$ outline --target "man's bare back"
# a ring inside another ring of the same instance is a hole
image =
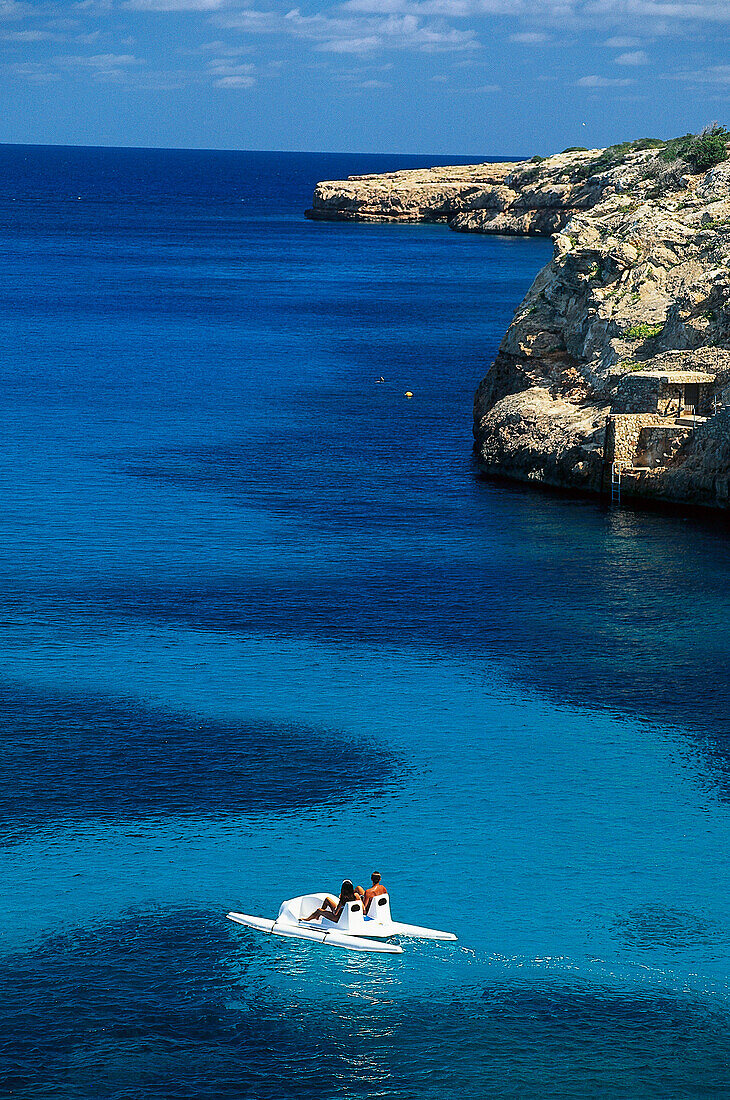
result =
[[[387,888],[382,884],[380,874],[374,871],[371,876],[372,882],[372,886],[365,891],[364,898],[364,910],[367,914],[371,903],[375,897],[388,894]]]

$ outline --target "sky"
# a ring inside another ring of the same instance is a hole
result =
[[[1,88],[0,142],[55,144],[474,155],[543,155],[573,145],[594,147],[644,136],[667,137],[698,129],[715,120],[730,124],[730,0],[0,0]]]

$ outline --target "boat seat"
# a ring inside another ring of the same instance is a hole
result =
[[[311,923],[311,927],[329,930],[338,930],[345,933],[355,934],[364,928],[364,914],[360,900],[347,903],[337,922],[331,920],[326,916],[321,916],[315,921]],[[290,903],[285,903],[280,910],[279,919],[292,920],[296,922],[310,913],[321,905],[326,895],[307,895],[301,898],[294,899],[296,912]]]
[[[347,933],[353,933],[362,930],[364,923],[364,915],[362,905],[360,901],[353,901],[346,904],[338,922],[331,921],[326,917],[320,918],[320,922],[323,927],[334,928]]]
[[[388,894],[374,896],[371,902],[366,915],[366,919],[370,920],[374,920],[380,923],[390,923],[392,920],[390,906],[390,899]]]

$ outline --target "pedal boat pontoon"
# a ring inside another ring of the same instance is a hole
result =
[[[452,933],[392,921],[389,895],[376,896],[371,903],[369,913],[365,915],[361,901],[354,901],[346,904],[337,923],[323,916],[312,922],[303,920],[320,907],[328,895],[323,893],[313,893],[284,901],[275,920],[233,912],[227,914],[228,919],[256,930],[287,938],[296,938],[352,950],[399,954],[403,950],[400,944],[383,942],[394,936],[399,936],[455,942],[457,936]]]

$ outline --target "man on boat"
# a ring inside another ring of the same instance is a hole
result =
[[[371,873],[372,886],[365,891],[363,900],[364,904],[364,912],[367,913],[374,898],[383,895],[387,895],[388,891],[381,881],[381,875],[377,872]]]

